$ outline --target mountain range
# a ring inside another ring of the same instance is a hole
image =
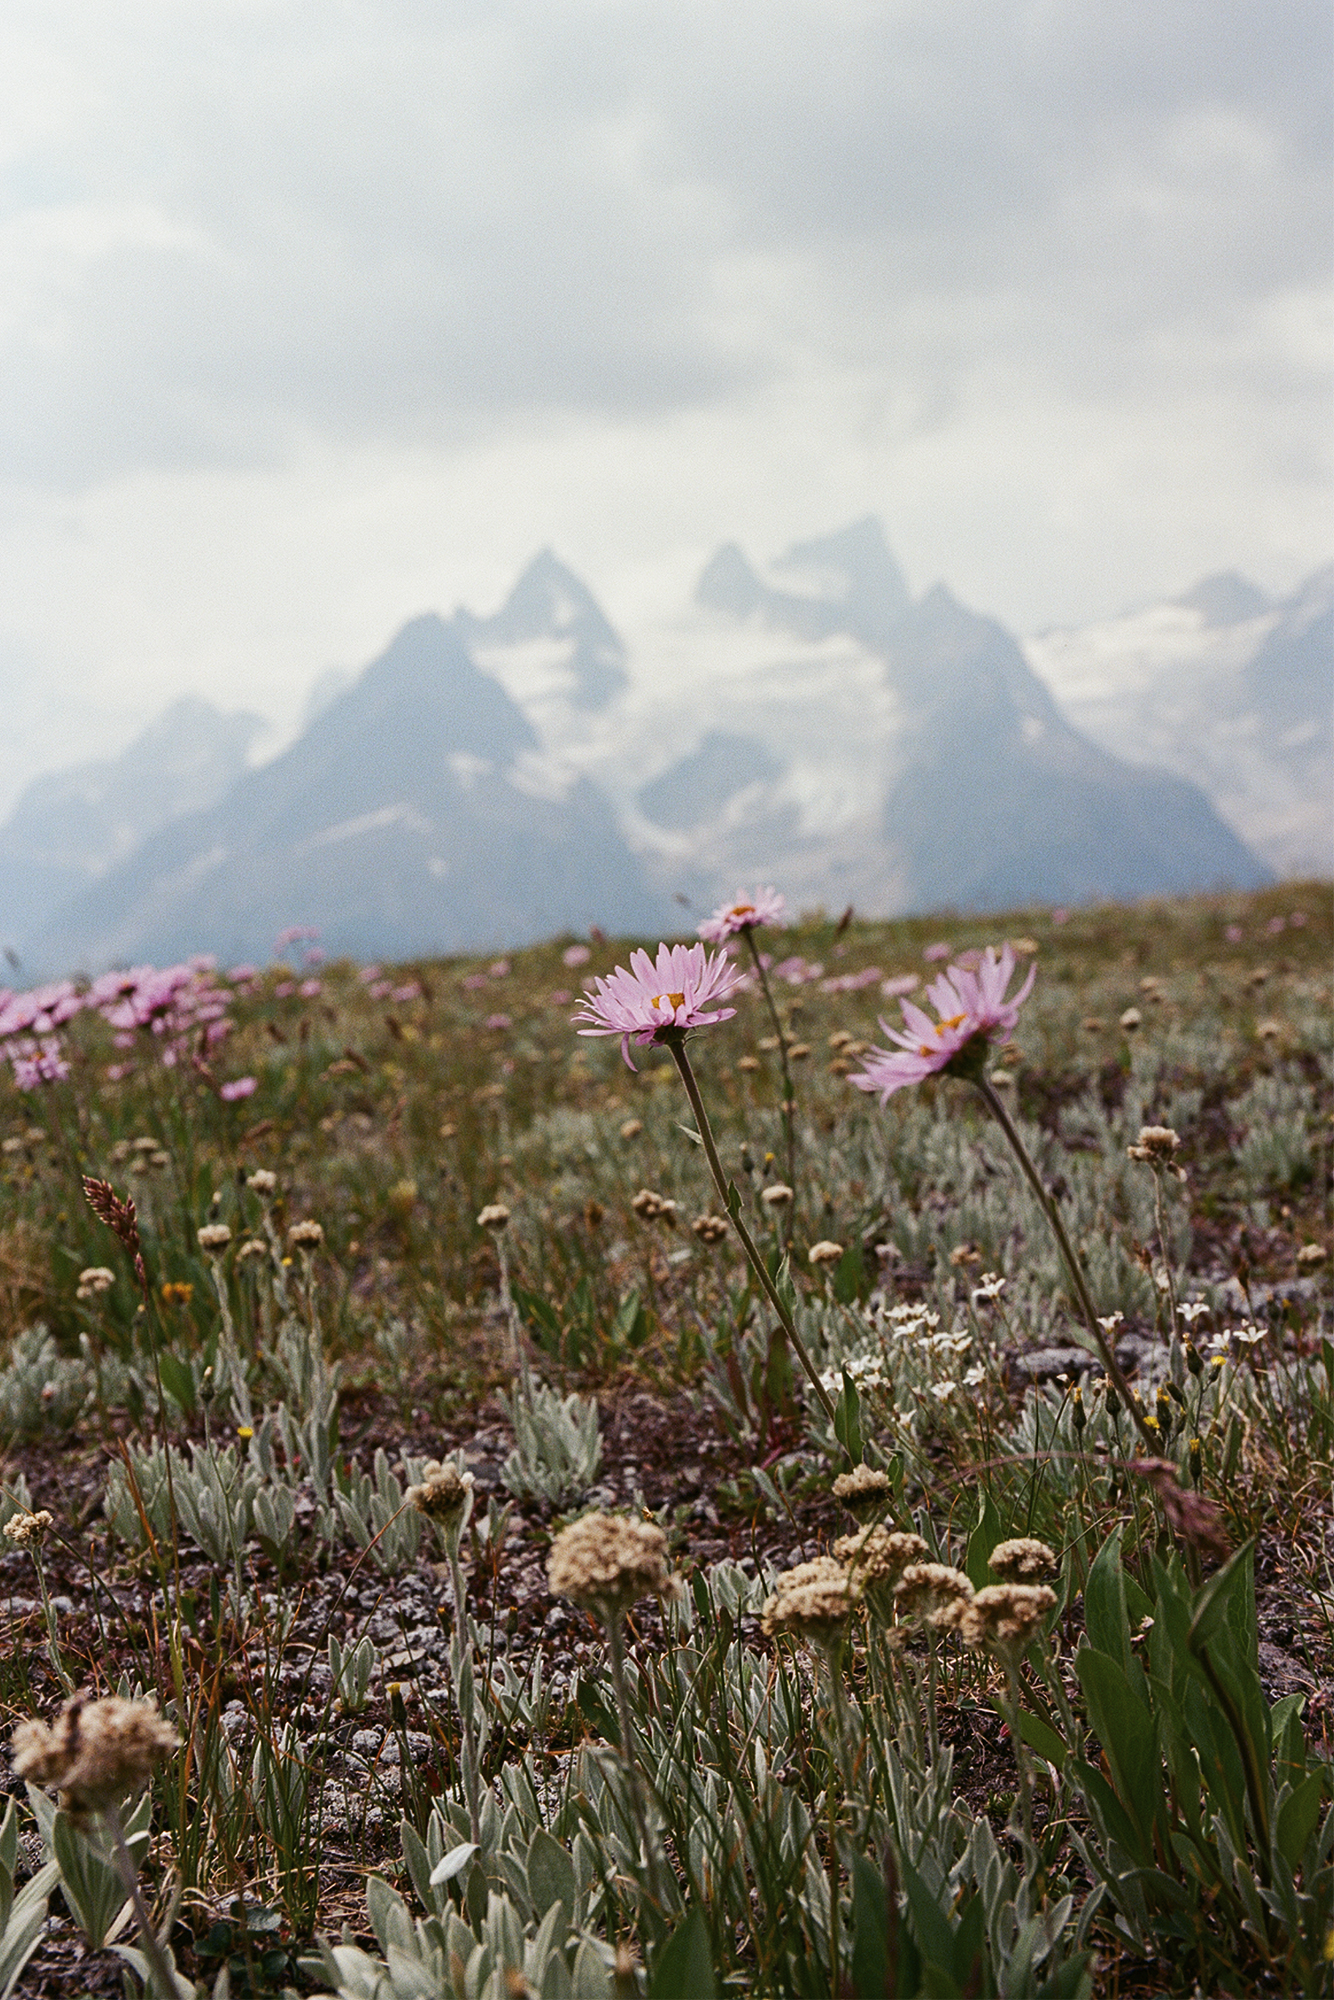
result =
[[[513,946],[566,930],[673,931],[745,881],[774,880],[793,903],[884,914],[949,905],[978,909],[1262,884],[1277,870],[1329,869],[1331,578],[1327,571],[1282,605],[1235,577],[1209,579],[1186,599],[1104,625],[1042,635],[1024,645],[939,585],[915,601],[877,521],[867,519],[757,566],[735,544],[719,548],[682,602],[619,633],[586,585],[547,550],[530,563],[497,613],[415,617],[351,683],[322,682],[299,737],[268,764],[246,765],[258,719],[178,703],[118,759],[36,781],[0,835],[0,930],[34,973],[212,951],[226,958],[266,957],[279,929],[317,926],[326,951],[386,957]]]

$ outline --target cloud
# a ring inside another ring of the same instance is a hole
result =
[[[915,423],[940,423],[982,375],[1010,357],[1075,392],[1118,392],[1144,369],[1219,370],[1244,394],[1248,369],[1273,367],[1300,401],[1321,371],[1286,340],[1272,301],[1314,293],[1325,279],[1328,106],[1323,10],[1298,0],[1277,11],[1249,0],[1130,1],[1113,9],[1067,0],[884,0],[728,0],[537,0],[495,6],[240,0],[51,0],[0,27],[12,133],[0,183],[0,266],[10,307],[0,332],[0,468],[28,483],[74,485],[144,468],[276,463],[306,438],[460,447],[500,425],[558,413],[614,419],[717,406],[803,370],[877,369]]]

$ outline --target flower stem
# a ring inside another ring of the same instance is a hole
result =
[[[777,1039],[783,1082],[782,1115],[785,1145],[787,1183],[795,1189],[795,1094],[788,1057],[788,1039],[780,1019],[764,965],[755,942],[753,926],[743,931]],[[785,1228],[785,1242],[790,1240],[795,1209],[795,1200],[789,1211]]]
[[[132,1905],[144,1952],[152,1974],[154,1984],[158,1986],[163,2000],[179,2000],[179,1990],[155,1932],[138,1884],[137,1868],[125,1838],[118,1811],[113,1807],[103,1809],[102,1818],[111,1838],[116,1869]]]
[[[454,1629],[452,1650],[456,1700],[462,1725],[462,1758],[464,1785],[472,1841],[480,1847],[480,1790],[474,1707],[474,1663],[472,1657],[472,1637],[459,1555],[459,1535],[457,1531],[446,1537],[454,1610]]]
[[[1152,1450],[1158,1449],[1153,1435],[1099,1322],[1087,1282],[1066,1230],[1057,1204],[1046,1188],[1018,1130],[999,1094],[985,1075],[971,1079],[1007,1139],[1055,1237],[1068,1270],[1085,1323],[1106,1372],[1128,1410],[1144,1443]]]
[[[772,1279],[762,1256],[739,1212],[739,1198],[724,1174],[700,1091],[684,1047],[682,1035],[667,1042],[695,1116],[697,1128],[715,1186],[763,1292],[779,1320],[832,1427],[836,1422],[834,1406],[789,1311]]]
[[[1176,1296],[1166,1224],[1162,1167],[1153,1164],[1155,1219],[1166,1286],[1169,1321],[1168,1337],[1170,1378],[1179,1386],[1183,1384],[1186,1371],[1179,1327]]]

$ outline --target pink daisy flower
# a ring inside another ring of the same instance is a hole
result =
[[[669,946],[663,942],[654,961],[642,949],[631,953],[629,971],[618,966],[609,977],[597,979],[584,995],[585,1006],[572,1020],[590,1022],[578,1032],[587,1036],[620,1035],[624,1060],[633,1069],[628,1047],[632,1040],[641,1047],[663,1042],[675,1031],[716,1023],[732,1016],[736,1008],[714,1005],[734,992],[742,974],[725,956],[706,953],[703,944]]]
[[[893,1050],[872,1049],[863,1069],[849,1078],[858,1088],[879,1094],[883,1104],[894,1091],[942,1071],[967,1075],[985,1054],[985,1045],[1011,1032],[1035,979],[1036,967],[1032,965],[1021,988],[1008,1000],[1005,993],[1015,968],[1015,957],[1007,942],[998,955],[989,947],[974,971],[955,963],[928,986],[927,996],[940,1019],[936,1020],[906,998],[900,1002],[907,1031],[893,1029],[882,1019],[881,1028],[898,1047]]]
[[[749,894],[740,890],[733,904],[721,906],[707,919],[698,926],[698,936],[712,943],[721,944],[729,937],[765,925],[783,927],[786,922],[785,898],[771,887],[758,888]]]

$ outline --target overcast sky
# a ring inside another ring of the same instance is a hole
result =
[[[939,579],[1020,631],[1098,617],[1235,565],[1272,590],[1287,590],[1330,554],[1330,38],[1326,0],[394,0],[390,0],[7,0],[0,17],[0,646],[8,725],[0,735],[0,809],[33,769],[118,747],[173,693],[196,690],[291,723],[318,672],[364,661],[421,608],[491,610],[528,556],[548,542],[584,575],[615,621],[630,627],[726,538],[761,557],[869,511],[878,512],[917,592]]]

